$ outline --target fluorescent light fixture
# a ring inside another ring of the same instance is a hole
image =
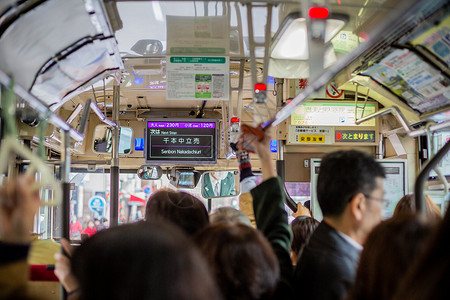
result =
[[[279,30],[274,36],[271,48],[271,57],[277,59],[305,60],[309,59],[308,41],[306,25],[306,18],[301,17],[299,13],[294,13],[289,15],[288,15],[281,25]],[[327,20],[326,18],[325,40],[325,44],[329,42],[344,26],[348,20],[348,16],[337,14],[331,14]]]

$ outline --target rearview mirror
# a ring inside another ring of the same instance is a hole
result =
[[[108,125],[100,124],[95,127],[94,134],[93,151],[100,153],[112,153],[112,129]],[[129,154],[131,151],[133,131],[130,127],[121,127],[119,134],[119,154]]]
[[[231,197],[235,196],[239,194],[239,180],[233,171],[218,171],[214,172],[212,171],[203,173],[202,180],[202,196],[207,199],[212,198],[216,198]]]
[[[173,168],[172,168],[168,177],[171,184],[178,188],[192,189],[195,188],[200,180],[201,174],[200,172],[191,167],[175,167]]]
[[[139,168],[137,172],[139,178],[143,180],[156,180],[160,179],[163,173],[163,171],[161,167],[157,166],[148,166],[144,165]]]

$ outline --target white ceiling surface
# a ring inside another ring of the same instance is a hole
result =
[[[167,36],[165,19],[166,15],[177,16],[205,16],[204,2],[200,1],[153,1],[149,2],[118,2],[117,7],[123,23],[123,28],[115,33],[118,41],[120,51],[125,53],[136,54],[130,49],[139,39],[155,39],[161,41],[165,48],[167,43],[166,38]],[[263,37],[267,15],[266,8],[253,8],[254,21],[254,33],[255,37]],[[216,16],[216,2],[217,4],[217,15],[224,15],[223,5],[227,5],[227,2],[221,2],[209,1],[208,8],[208,16]],[[246,20],[247,12],[246,6],[238,5],[237,7],[240,11],[243,22],[242,26],[244,38],[248,36],[247,24]],[[230,3],[231,18],[230,19],[230,26],[237,26],[238,24],[234,3]],[[278,25],[278,7],[273,8],[272,27],[271,25],[272,32],[276,32]]]
[[[136,57],[136,53],[130,49],[140,39],[152,39],[161,41],[165,51],[167,42],[165,16],[169,15],[182,16],[205,16],[204,2],[198,1],[140,1],[136,2],[130,1],[118,2],[117,5],[119,14],[124,27],[116,32],[116,36],[122,56],[135,57],[124,61],[127,72],[131,73],[133,65],[155,64],[155,59],[145,59]],[[121,106],[131,104],[133,109],[137,107],[154,108],[197,108],[202,104],[202,100],[182,101],[169,101],[165,99],[165,90],[154,90],[146,88],[145,84],[137,85],[132,84],[127,87],[121,86]],[[375,14],[385,11],[396,1],[372,0],[363,1],[355,0],[340,0],[341,6],[330,0],[330,7],[332,12],[345,13],[350,16],[350,21],[346,26],[345,30],[354,30],[365,20],[369,19]],[[210,1],[208,5],[208,15],[212,16],[216,15],[216,2],[217,4],[217,15],[223,14],[223,5],[229,4],[231,15],[231,26],[237,26],[236,7],[240,10],[244,40],[248,35],[246,6],[239,4],[235,6],[234,2]],[[253,8],[254,32],[256,38],[264,37],[264,31],[267,15],[265,8]],[[301,5],[292,3],[286,6],[280,5],[273,8],[271,30],[273,35],[277,30],[279,22],[278,18],[280,9],[290,11]],[[83,102],[93,97],[92,89],[87,89],[87,91],[74,98],[63,106],[67,109],[73,109],[77,103]],[[244,98],[251,98],[251,78],[247,72],[244,82],[244,87],[249,90],[244,93]],[[144,76],[144,81],[158,81],[165,80],[162,76],[158,75]],[[97,102],[103,102],[103,96],[102,83],[96,89]],[[207,101],[206,108],[223,106],[223,101]],[[112,88],[113,80],[106,87],[106,95],[112,96]],[[232,87],[237,86],[237,78],[232,80]],[[233,101],[236,102],[237,93],[233,93]],[[112,102],[112,97],[107,97],[107,102]],[[274,89],[270,84],[269,89]]]

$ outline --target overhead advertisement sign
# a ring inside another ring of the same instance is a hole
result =
[[[334,137],[334,127],[318,126],[294,126],[290,125],[288,133],[288,144],[332,144],[334,141],[333,137]]]
[[[166,100],[229,100],[229,69],[229,49],[230,43],[229,24],[227,16],[205,16],[199,17],[167,16],[167,54],[166,73],[167,77]]]
[[[307,102],[299,105],[291,116],[291,125],[305,125],[328,126],[375,126],[375,119],[369,120],[359,125],[355,124],[355,103],[337,103],[319,102],[315,101],[313,102]],[[364,116],[375,113],[376,109],[374,103],[367,103],[364,112]],[[357,106],[358,118],[362,118],[363,107],[362,103]]]
[[[166,16],[167,28],[167,54],[172,55],[197,55],[201,54],[208,55],[219,55],[223,56],[229,54],[230,40],[228,16],[203,16],[199,17],[183,16]]]
[[[440,22],[410,42],[414,45],[421,45],[425,47],[432,53],[438,57],[448,65],[450,64],[450,44],[449,40],[450,34],[450,15],[446,14],[448,15]]]
[[[229,100],[229,57],[221,57],[181,56],[168,56],[166,68],[167,74],[167,83],[166,96],[167,100]]]
[[[335,142],[339,143],[340,142],[348,142],[355,143],[353,142],[366,143],[374,143],[375,141],[375,131],[357,130],[336,130],[335,135]]]
[[[419,56],[407,49],[395,49],[388,55],[365,71],[362,75],[368,75],[379,83],[387,88],[393,93],[405,99],[409,106],[418,111],[423,113],[447,106],[450,101],[450,81],[447,76]]]

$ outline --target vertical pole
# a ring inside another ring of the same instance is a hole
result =
[[[381,132],[379,135],[379,142],[377,148],[377,159],[383,159],[384,157],[384,136]]]
[[[450,150],[450,141],[447,141],[446,143],[431,160],[428,161],[417,177],[416,180],[414,189],[415,193],[415,199],[416,211],[425,214],[426,210],[424,193],[424,189],[425,183],[428,179],[430,171],[439,163]]]
[[[277,174],[281,179],[284,183],[285,175],[285,169],[284,152],[284,148],[283,141],[281,140],[277,140],[277,155],[276,168]]]
[[[282,78],[275,78],[276,94],[276,102],[277,108],[282,106],[283,99],[284,97],[284,90],[283,92],[284,84],[284,79]]]
[[[70,131],[64,131],[63,136],[63,146],[61,156],[61,175],[63,195],[62,202],[62,237],[68,240],[70,240],[69,226],[70,220],[70,179],[69,177],[71,161],[70,152]],[[67,299],[67,293],[61,284],[60,289],[60,299]],[[61,248],[62,254],[65,251]]]
[[[62,206],[63,204],[62,223],[62,237],[68,239],[70,238],[69,234],[70,212],[70,185],[69,181],[70,181],[69,177],[71,160],[70,153],[70,135],[69,131],[64,131],[63,137],[63,141],[64,145],[61,157],[62,157],[61,176],[62,181],[63,185],[63,201]]]
[[[113,133],[112,138],[112,154],[110,174],[110,227],[118,226],[119,188],[119,132],[120,128],[119,121],[119,106],[120,90],[120,86],[116,83],[113,87],[113,110],[112,117],[117,126],[112,129]]]

